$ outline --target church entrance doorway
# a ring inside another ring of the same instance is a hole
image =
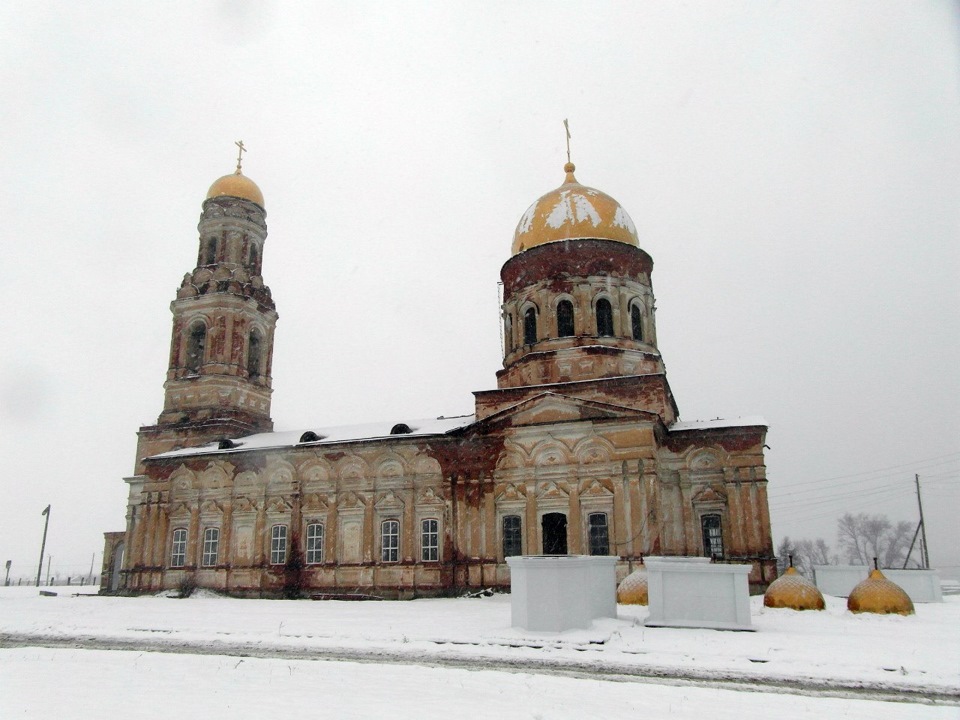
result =
[[[543,514],[541,525],[544,555],[567,555],[567,517],[564,513],[555,512]]]

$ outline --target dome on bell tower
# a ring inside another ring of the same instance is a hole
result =
[[[209,188],[206,198],[209,199],[223,196],[240,198],[254,203],[265,208],[263,195],[258,186],[250,179],[242,174],[239,167],[235,172],[224,176],[215,181]]]
[[[530,206],[520,219],[514,235],[512,250],[514,255],[537,246],[564,240],[595,239],[615,241],[638,247],[639,243],[634,223],[621,205],[610,196],[598,190],[580,184],[574,176],[575,166],[569,161],[565,166],[566,178],[561,186],[541,197]]]

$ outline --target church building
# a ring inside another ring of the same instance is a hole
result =
[[[618,580],[647,555],[714,557],[715,562],[751,563],[750,586],[760,591],[776,577],[767,498],[764,450],[766,427],[761,418],[681,422],[657,343],[651,257],[641,248],[632,218],[612,197],[579,183],[569,162],[563,184],[535,201],[520,219],[503,268],[503,366],[496,374],[496,388],[475,391],[475,412],[470,416],[423,419],[396,417],[368,425],[274,432],[271,416],[272,355],[278,314],[263,275],[267,233],[265,202],[259,187],[241,172],[214,181],[202,205],[196,267],[185,275],[171,307],[173,323],[163,409],[155,424],[139,428],[135,473],[129,478],[125,531],[107,533],[101,591],[138,593],[197,586],[243,596],[381,597],[396,598],[455,594],[483,588],[510,589],[509,556],[583,554],[618,556]]]

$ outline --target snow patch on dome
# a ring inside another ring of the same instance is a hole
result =
[[[531,229],[538,203],[534,202],[525,212],[518,223],[517,232],[519,235],[527,232]]]
[[[569,191],[565,191],[560,194],[560,199],[548,215],[545,222],[552,228],[559,228],[566,222],[572,219],[572,214],[568,199]]]
[[[626,211],[620,206],[618,206],[613,220],[613,225],[619,227],[625,228],[634,235],[636,235],[636,228],[632,220]]]
[[[575,194],[568,190],[561,193],[559,200],[546,218],[546,223],[552,228],[556,229],[568,222],[577,223],[589,221],[596,227],[600,224],[601,220],[599,213],[585,196],[579,193]]]
[[[586,197],[578,194],[573,196],[573,199],[576,211],[576,218],[577,222],[581,222],[588,219],[595,227],[599,225],[601,221],[600,215]]]

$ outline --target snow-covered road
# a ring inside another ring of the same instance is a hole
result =
[[[474,717],[625,717],[638,712],[679,718],[739,716],[753,709],[781,717],[960,718],[960,598],[918,607],[915,617],[850,615],[841,599],[829,598],[827,612],[809,613],[765,609],[756,597],[751,608],[755,633],[644,627],[645,608],[620,606],[618,620],[597,621],[591,629],[558,634],[531,633],[510,628],[509,597],[366,603],[244,600],[210,597],[182,600],[158,597],[38,597],[35,588],[0,588],[0,717],[41,715],[28,689],[50,683],[59,688],[99,686],[97,716],[114,704],[129,717],[157,717],[158,706],[203,711],[213,696],[230,699],[234,717],[251,717],[286,706],[289,692],[311,707],[319,703],[331,717],[369,717],[375,705],[399,718],[455,711]],[[75,708],[65,706],[53,716],[84,718]],[[42,693],[47,717],[58,701]],[[145,703],[142,713],[130,715],[129,706]]]

